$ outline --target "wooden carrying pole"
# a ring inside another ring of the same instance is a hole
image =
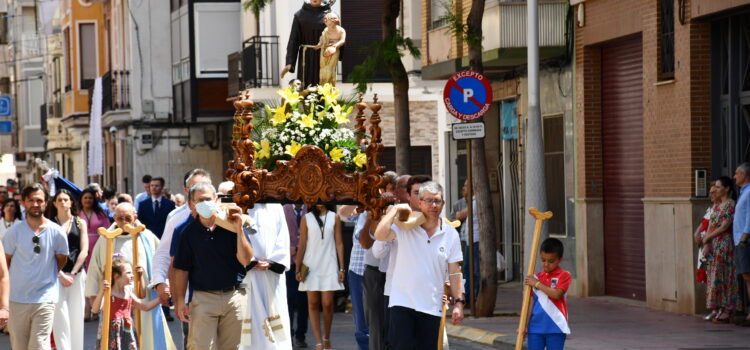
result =
[[[541,233],[542,225],[544,221],[549,219],[553,216],[553,212],[539,212],[536,208],[532,207],[528,212],[536,219],[533,239],[531,247],[530,258],[527,273],[523,278],[534,273],[539,244]],[[523,343],[529,318],[529,311],[531,300],[531,295],[532,291],[531,286],[524,285],[522,309],[521,311],[515,350],[521,350],[523,347]]]
[[[131,235],[132,245],[133,267],[139,266],[139,234],[147,228],[142,223],[137,226],[126,224],[124,230]],[[137,337],[137,342],[138,346],[142,346],[141,317],[141,311],[136,309],[135,316],[135,322]],[[135,295],[140,299],[145,298],[145,295],[141,295],[141,275],[135,272],[134,285]]]
[[[444,350],[444,343],[446,327],[446,323],[447,311],[448,305],[447,298],[450,294],[449,284],[444,284],[444,291],[445,299],[443,300],[442,311],[442,315],[440,323],[439,333],[438,340],[438,345],[437,350]]]
[[[104,305],[101,317],[101,336],[100,349],[107,349],[109,341],[109,327],[111,296],[111,291],[113,286],[112,281],[112,265],[114,245],[114,238],[122,234],[123,230],[119,228],[112,231],[109,231],[101,226],[98,230],[99,235],[106,239],[106,251],[104,273],[104,279],[110,282],[110,288],[105,291],[104,298]]]

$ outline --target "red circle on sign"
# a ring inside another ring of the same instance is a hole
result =
[[[444,103],[449,113],[458,119],[466,121],[470,121],[478,119],[484,116],[492,105],[492,89],[489,80],[480,73],[469,70],[458,72],[451,76],[444,87]],[[468,97],[468,99],[480,108],[477,112],[469,114],[460,112],[451,99],[451,92],[454,88],[463,94],[464,90],[457,82],[464,79],[472,79],[478,81],[484,89],[486,98],[484,102],[478,101],[472,97]]]

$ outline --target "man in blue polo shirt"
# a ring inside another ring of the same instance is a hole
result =
[[[241,283],[253,256],[253,250],[249,242],[248,234],[243,227],[238,214],[233,214],[230,219],[234,227],[233,232],[216,225],[217,205],[216,189],[209,183],[197,183],[190,188],[189,199],[198,213],[198,218],[183,230],[174,260],[174,293],[176,313],[182,321],[190,323],[188,350],[211,349],[213,345],[219,350],[235,349],[240,345],[242,316],[246,299],[244,287]],[[193,290],[190,307],[186,306],[185,291],[188,280]]]
[[[68,259],[67,236],[61,227],[43,216],[48,199],[48,194],[43,186],[37,183],[25,187],[22,192],[22,200],[27,213],[26,220],[10,228],[3,239],[6,260],[10,263],[10,310],[9,329],[11,337],[11,345],[13,349],[49,349],[55,306],[59,296],[58,275]]]
[[[740,188],[739,195],[735,209],[733,226],[734,254],[734,260],[736,272],[744,280],[746,293],[750,298],[750,248],[747,241],[750,234],[750,163],[742,163],[736,169],[734,177],[736,183]],[[750,312],[743,323],[750,325]]]

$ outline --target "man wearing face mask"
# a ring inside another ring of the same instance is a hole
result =
[[[168,276],[170,270],[173,254],[171,253],[173,242],[178,242],[178,237],[182,227],[186,226],[186,222],[191,215],[192,208],[188,205],[183,205],[173,210],[167,215],[167,219],[163,233],[160,239],[160,246],[155,253],[152,280],[151,278],[149,287],[157,291],[164,307],[167,316],[167,320],[171,321],[171,317],[167,311],[171,294],[169,289]],[[201,182],[211,183],[210,174],[205,170],[197,167],[184,175],[184,193],[188,196],[189,188],[196,183]],[[187,327],[182,327],[185,335]],[[183,339],[187,339],[186,335]]]
[[[141,347],[145,349],[172,350],[176,348],[169,332],[164,313],[161,308],[155,308],[148,312],[136,311],[141,313],[142,342]],[[86,281],[85,296],[92,298],[98,294],[104,274],[104,268],[106,261],[106,240],[100,239],[96,243],[93,249]],[[138,235],[138,252],[139,262],[144,269],[147,281],[152,278],[154,254],[160,243],[156,236],[147,228]],[[115,208],[114,215],[115,222],[109,229],[123,228],[128,224],[139,225],[138,217],[132,204],[126,202],[118,204]],[[132,237],[126,231],[114,239],[114,253],[121,253],[130,261],[134,261],[133,252]],[[159,297],[154,290],[147,290],[143,301],[152,300]],[[141,296],[143,291],[136,291]]]
[[[250,227],[242,225],[240,210],[236,208],[228,218],[233,230],[229,230],[217,225],[219,210],[216,191],[212,184],[198,183],[190,187],[189,200],[198,214],[197,219],[183,230],[174,260],[173,296],[175,300],[175,311],[180,320],[190,323],[188,349],[193,350],[214,348],[218,350],[237,349],[240,343],[242,324],[242,317],[246,299],[245,286],[242,282],[246,274],[246,269],[253,257],[253,249],[249,242]],[[186,303],[185,294],[188,280],[193,291],[192,299],[189,308]]]

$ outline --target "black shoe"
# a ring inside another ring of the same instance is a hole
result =
[[[304,339],[295,339],[294,343],[294,347],[297,348],[307,348],[308,346]]]

